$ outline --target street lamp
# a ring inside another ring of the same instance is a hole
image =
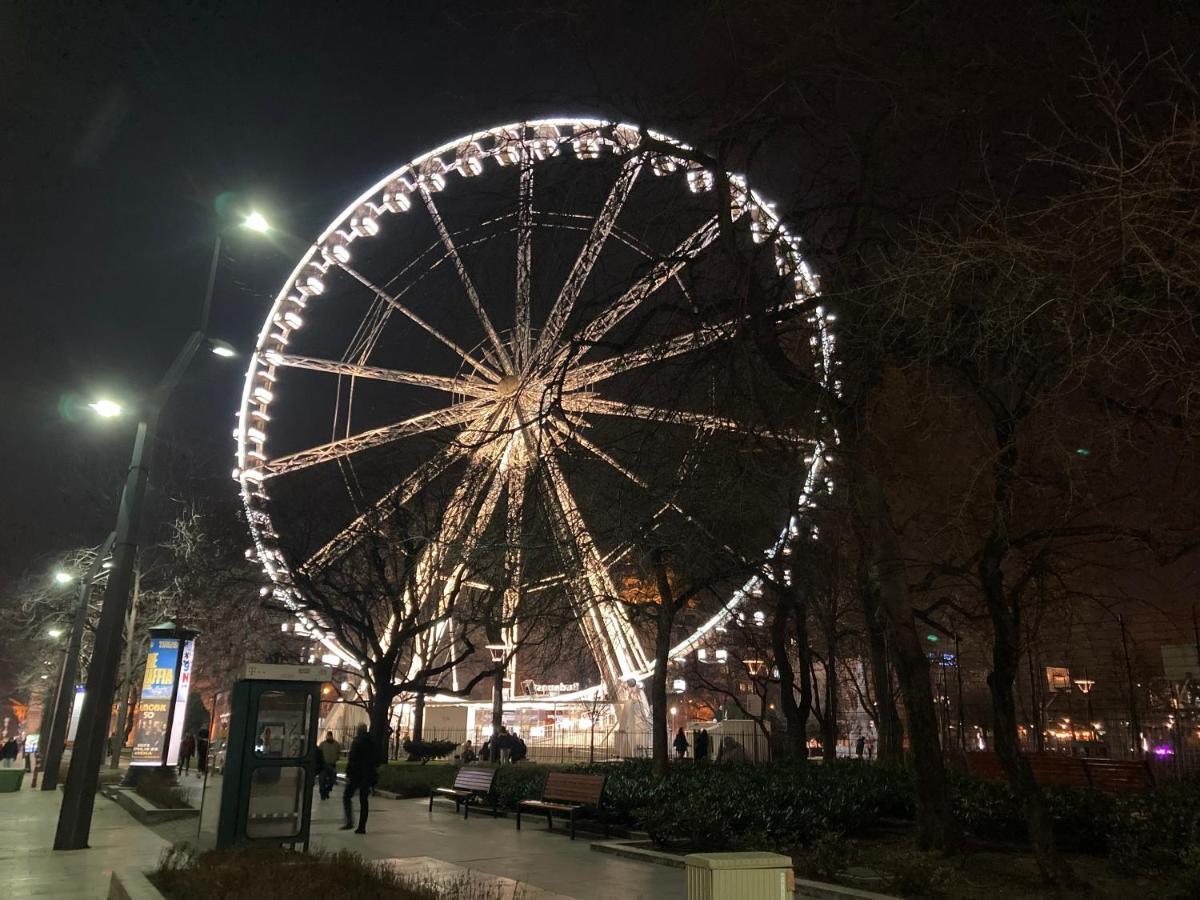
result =
[[[106,398],[101,398],[88,405],[97,415],[103,418],[113,418],[121,415],[123,411],[121,404]]]
[[[55,627],[51,627],[47,633],[52,639],[56,639],[62,636],[63,632],[62,629]]]
[[[72,581],[74,576],[67,572],[59,570],[54,575],[54,580],[57,584],[62,585],[68,584]]]
[[[264,234],[270,231],[270,226],[268,222],[262,214],[256,211],[252,211],[243,219],[242,226],[249,230]]]
[[[149,472],[161,412],[201,346],[220,347],[206,336],[220,253],[222,237],[219,227],[216,232],[198,329],[188,337],[158,386],[139,409],[139,420],[127,480],[121,496],[112,555],[113,561],[95,634],[95,649],[88,670],[87,687],[54,842],[55,850],[71,850],[87,848],[100,769],[103,759],[119,662],[123,627],[131,590]],[[269,227],[264,218],[247,216],[247,228],[262,233]],[[102,416],[106,415],[102,400],[92,406]]]
[[[86,626],[92,588],[98,577],[102,561],[108,554],[115,536],[110,533],[91,561],[87,573],[80,582],[78,597],[70,634],[60,671],[49,726],[45,731],[45,740],[40,742],[40,755],[44,765],[41,788],[45,791],[57,789],[71,703],[75,700],[75,686],[78,679],[79,658],[83,632]],[[57,583],[65,584],[73,581],[73,576],[61,571],[54,576]],[[54,637],[63,633],[55,627],[49,634]]]

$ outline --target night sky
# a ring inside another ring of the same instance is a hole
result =
[[[615,4],[605,16],[585,22],[538,5],[447,4],[109,3],[8,3],[0,14],[3,234],[4,272],[0,364],[5,393],[0,429],[0,577],[13,578],[41,554],[100,541],[112,522],[133,425],[98,421],[80,407],[103,391],[133,402],[161,376],[198,317],[218,209],[255,205],[286,233],[267,245],[243,233],[231,235],[222,254],[211,332],[247,351],[274,294],[304,247],[346,202],[379,176],[432,146],[474,129],[539,114],[612,114],[619,104],[630,119],[649,98],[662,98],[666,73],[677,87],[712,64],[680,28],[666,3],[634,22]],[[232,431],[244,360],[232,365],[203,354],[169,407],[162,435],[169,453],[184,453],[189,476],[222,475],[232,467]],[[234,491],[233,481],[214,479],[212,489]]]

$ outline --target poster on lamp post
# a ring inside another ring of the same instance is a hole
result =
[[[132,766],[159,766],[177,764],[188,690],[190,685],[194,644],[192,632],[181,632],[173,628],[152,630],[134,736],[131,761]]]

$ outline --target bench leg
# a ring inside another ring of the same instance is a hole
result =
[[[464,811],[464,820],[469,819],[469,812],[471,804],[471,798],[466,798],[463,803]]]
[[[521,830],[521,807],[519,804],[516,811],[516,830]]]
[[[429,800],[429,811],[432,812],[433,807],[433,803],[436,795],[433,789],[431,787],[431,792]]]
[[[548,825],[548,829],[552,829],[552,813],[547,810],[546,816]]]

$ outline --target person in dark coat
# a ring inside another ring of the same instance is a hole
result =
[[[195,746],[197,757],[197,766],[199,774],[203,776],[207,771],[209,747],[209,734],[207,728],[201,728],[197,735]]]
[[[696,734],[695,741],[695,757],[696,761],[707,761],[709,754],[709,736],[706,729],[703,729]]]
[[[518,735],[513,735],[513,746],[510,753],[510,762],[516,763],[526,759],[528,750],[525,741]]]
[[[352,799],[356,792],[359,796],[360,809],[358,824],[355,833],[365,835],[369,809],[368,796],[378,779],[378,760],[374,743],[371,739],[366,724],[359,724],[349,750],[346,772],[346,787],[343,797],[345,820],[342,830],[348,830],[355,827],[353,821]]]
[[[673,745],[678,759],[683,759],[687,754],[689,747],[689,743],[686,737],[683,727],[680,727],[674,739]]]

